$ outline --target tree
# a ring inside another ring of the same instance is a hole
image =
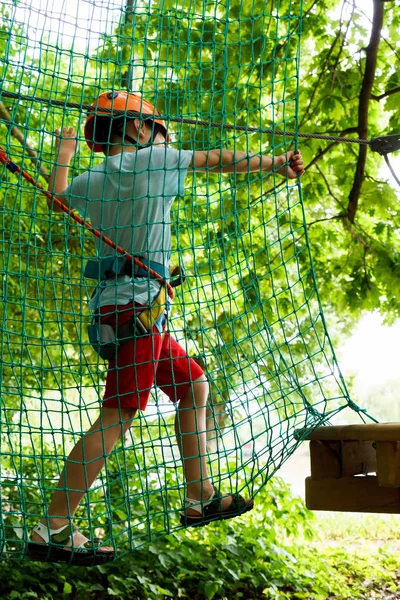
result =
[[[301,144],[308,164],[303,186],[310,241],[320,293],[328,314],[332,314],[346,326],[349,320],[357,320],[362,310],[380,310],[386,321],[391,322],[399,316],[399,243],[398,234],[399,202],[392,182],[385,181],[378,173],[383,159],[366,147],[314,141]],[[397,47],[399,24],[398,2],[370,1],[368,5],[361,3],[350,5],[345,2],[305,2],[302,50],[302,75],[300,101],[300,130],[364,138],[400,131],[400,115],[397,107],[400,89],[399,53]],[[371,4],[373,8],[372,19],[364,12]]]

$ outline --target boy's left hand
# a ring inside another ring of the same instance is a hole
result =
[[[304,163],[300,150],[291,151],[279,156],[275,157],[275,167],[278,173],[291,179],[296,178],[298,174],[300,177],[305,173],[304,167]],[[282,165],[281,169],[278,165]]]
[[[54,132],[56,136],[56,154],[65,158],[72,158],[77,150],[78,146],[77,134],[73,126],[68,128],[62,128],[62,130],[58,129]]]

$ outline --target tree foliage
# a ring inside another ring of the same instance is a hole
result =
[[[303,181],[303,195],[305,202],[311,248],[321,296],[327,311],[344,323],[358,319],[362,310],[380,310],[387,322],[391,322],[399,316],[399,239],[398,235],[399,201],[393,180],[387,181],[380,171],[384,161],[378,154],[368,151],[361,179],[361,188],[356,202],[352,196],[361,148],[352,145],[315,141],[301,144],[308,168]],[[400,131],[399,94],[399,31],[400,19],[398,2],[371,1],[367,3],[358,3],[351,6],[345,2],[306,2],[303,23],[302,52],[302,74],[300,88],[300,130],[354,137],[371,138]],[[372,78],[372,92],[365,92],[367,77]],[[372,73],[371,53],[375,54],[376,66]],[[378,32],[380,13],[382,12],[383,27]],[[373,34],[380,34],[374,45]]]
[[[22,571],[16,562],[0,563],[0,585],[3,600],[36,598],[40,600],[77,600],[83,597],[88,600],[128,599],[145,600],[165,600],[169,598],[191,598],[195,600],[230,600],[234,599],[271,600],[325,600],[329,599],[356,600],[368,597],[385,600],[398,588],[398,556],[384,549],[375,556],[367,551],[349,553],[342,548],[319,550],[313,531],[313,517],[300,501],[291,497],[289,489],[278,478],[260,496],[258,509],[240,521],[215,524],[196,532],[184,531],[160,540],[153,540],[151,544],[124,557],[115,563],[93,568],[64,567],[59,565],[27,564]]]

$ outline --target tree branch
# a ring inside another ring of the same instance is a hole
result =
[[[307,224],[307,229],[310,229],[312,225],[316,224],[317,223],[324,222],[332,220],[342,220],[343,218],[343,214],[339,214],[331,217],[320,218],[315,220],[308,223]]]
[[[345,211],[345,209],[343,205],[339,199],[334,195],[327,179],[321,168],[316,163],[316,167],[320,174],[327,188],[329,194],[341,208],[344,211]],[[341,212],[342,219],[345,213],[345,212]]]
[[[373,99],[377,101],[379,101],[384,98],[400,92],[400,85],[399,87],[393,88],[389,90],[386,91],[380,95],[375,95],[371,94],[371,99]]]
[[[317,4],[319,0],[314,0],[308,9],[304,11],[302,16],[303,22],[305,19],[309,14],[312,10]]]
[[[337,69],[340,62],[341,55],[343,51],[344,45],[346,41],[348,32],[353,19],[353,17],[355,10],[355,6],[353,1],[353,5],[351,13],[347,23],[346,30],[344,34],[342,34],[342,39],[338,53],[334,64],[332,68],[333,73],[332,77],[331,86],[332,91],[337,74]],[[342,13],[340,17],[340,34],[344,23],[343,20],[343,14],[345,3],[342,6]]]
[[[10,131],[11,134],[22,146],[31,159],[34,164],[39,166],[39,170],[42,176],[48,181],[49,181],[50,174],[44,166],[40,164],[40,160],[36,152],[27,142],[22,131],[15,125],[13,124],[11,116],[9,112],[3,103],[4,102],[0,102],[0,118],[3,120]]]
[[[309,169],[312,166],[316,163],[317,163],[319,159],[323,157],[330,149],[338,144],[338,142],[334,141],[328,145],[316,155],[314,157],[310,162],[305,168],[305,170]],[[352,127],[346,129],[341,132],[340,137],[343,137],[350,133],[356,132],[358,128]]]
[[[381,0],[373,0],[374,9],[371,34],[369,43],[366,49],[366,61],[364,74],[359,98],[358,119],[358,125],[357,129],[359,137],[366,139],[368,136],[368,108],[375,77],[378,50],[383,22],[384,8]],[[353,224],[357,210],[359,198],[364,177],[367,152],[367,146],[360,145],[353,184],[349,197],[348,209],[347,213],[349,221]]]
[[[400,59],[400,55],[397,51],[395,46],[388,41],[386,37],[382,35],[381,38],[383,42],[385,42],[392,51],[397,58]],[[373,22],[372,21],[370,17],[359,7],[358,6],[358,11],[371,23]],[[394,0],[387,0],[385,1],[393,1]]]
[[[357,233],[349,223],[346,213],[343,212],[339,214],[332,217],[326,218],[318,219],[308,224],[308,228],[315,223],[323,221],[337,219],[342,221],[343,225],[351,234],[355,238],[363,245],[364,249],[368,249],[371,247],[366,240]],[[333,193],[330,187],[328,180],[323,172],[317,164],[316,167],[323,179],[330,195],[337,203],[343,210],[344,208],[340,201]]]
[[[345,228],[349,231],[351,235],[361,243],[365,249],[369,249],[371,245],[367,242],[354,230],[347,217],[344,217],[342,221]]]
[[[325,66],[334,50],[336,44],[339,39],[341,34],[341,30],[339,30],[334,39],[324,59],[324,68],[320,72],[317,78],[317,82],[314,86],[310,97],[308,105],[299,124],[299,128],[301,129],[302,125],[306,122],[311,109],[314,98],[318,90],[319,84],[323,81],[321,76],[326,67]]]

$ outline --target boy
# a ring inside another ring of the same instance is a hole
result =
[[[97,238],[97,276],[102,280],[90,302],[96,324],[110,327],[121,343],[109,360],[105,392],[99,418],[71,451],[45,517],[35,528],[29,550],[31,558],[39,560],[64,560],[74,564],[98,564],[114,559],[112,547],[96,547],[70,522],[83,496],[90,488],[117,442],[129,428],[138,409],[145,409],[153,382],[162,389],[177,406],[175,428],[186,480],[186,500],[180,523],[186,526],[196,526],[239,515],[253,508],[253,499],[243,499],[239,494],[221,496],[210,480],[206,462],[206,407],[209,390],[207,380],[201,368],[167,332],[163,306],[144,331],[138,320],[150,308],[154,307],[163,285],[149,275],[146,265],[168,280],[171,242],[170,209],[176,195],[183,194],[185,177],[190,170],[224,172],[275,171],[292,179],[304,173],[302,154],[293,152],[274,158],[224,150],[196,151],[177,151],[167,147],[169,139],[165,123],[152,105],[136,95],[123,91],[102,93],[94,104],[96,111],[88,116],[85,127],[85,138],[92,151],[105,153],[104,163],[75,178],[68,186],[68,168],[77,148],[77,135],[73,128],[58,130],[57,155],[48,188],[63,204],[77,209],[90,219],[93,226],[141,261],[146,267],[138,269],[128,261],[115,261],[116,251]],[[110,114],[106,109],[132,111],[153,117],[142,119]],[[57,213],[62,209],[48,200],[49,208]]]

